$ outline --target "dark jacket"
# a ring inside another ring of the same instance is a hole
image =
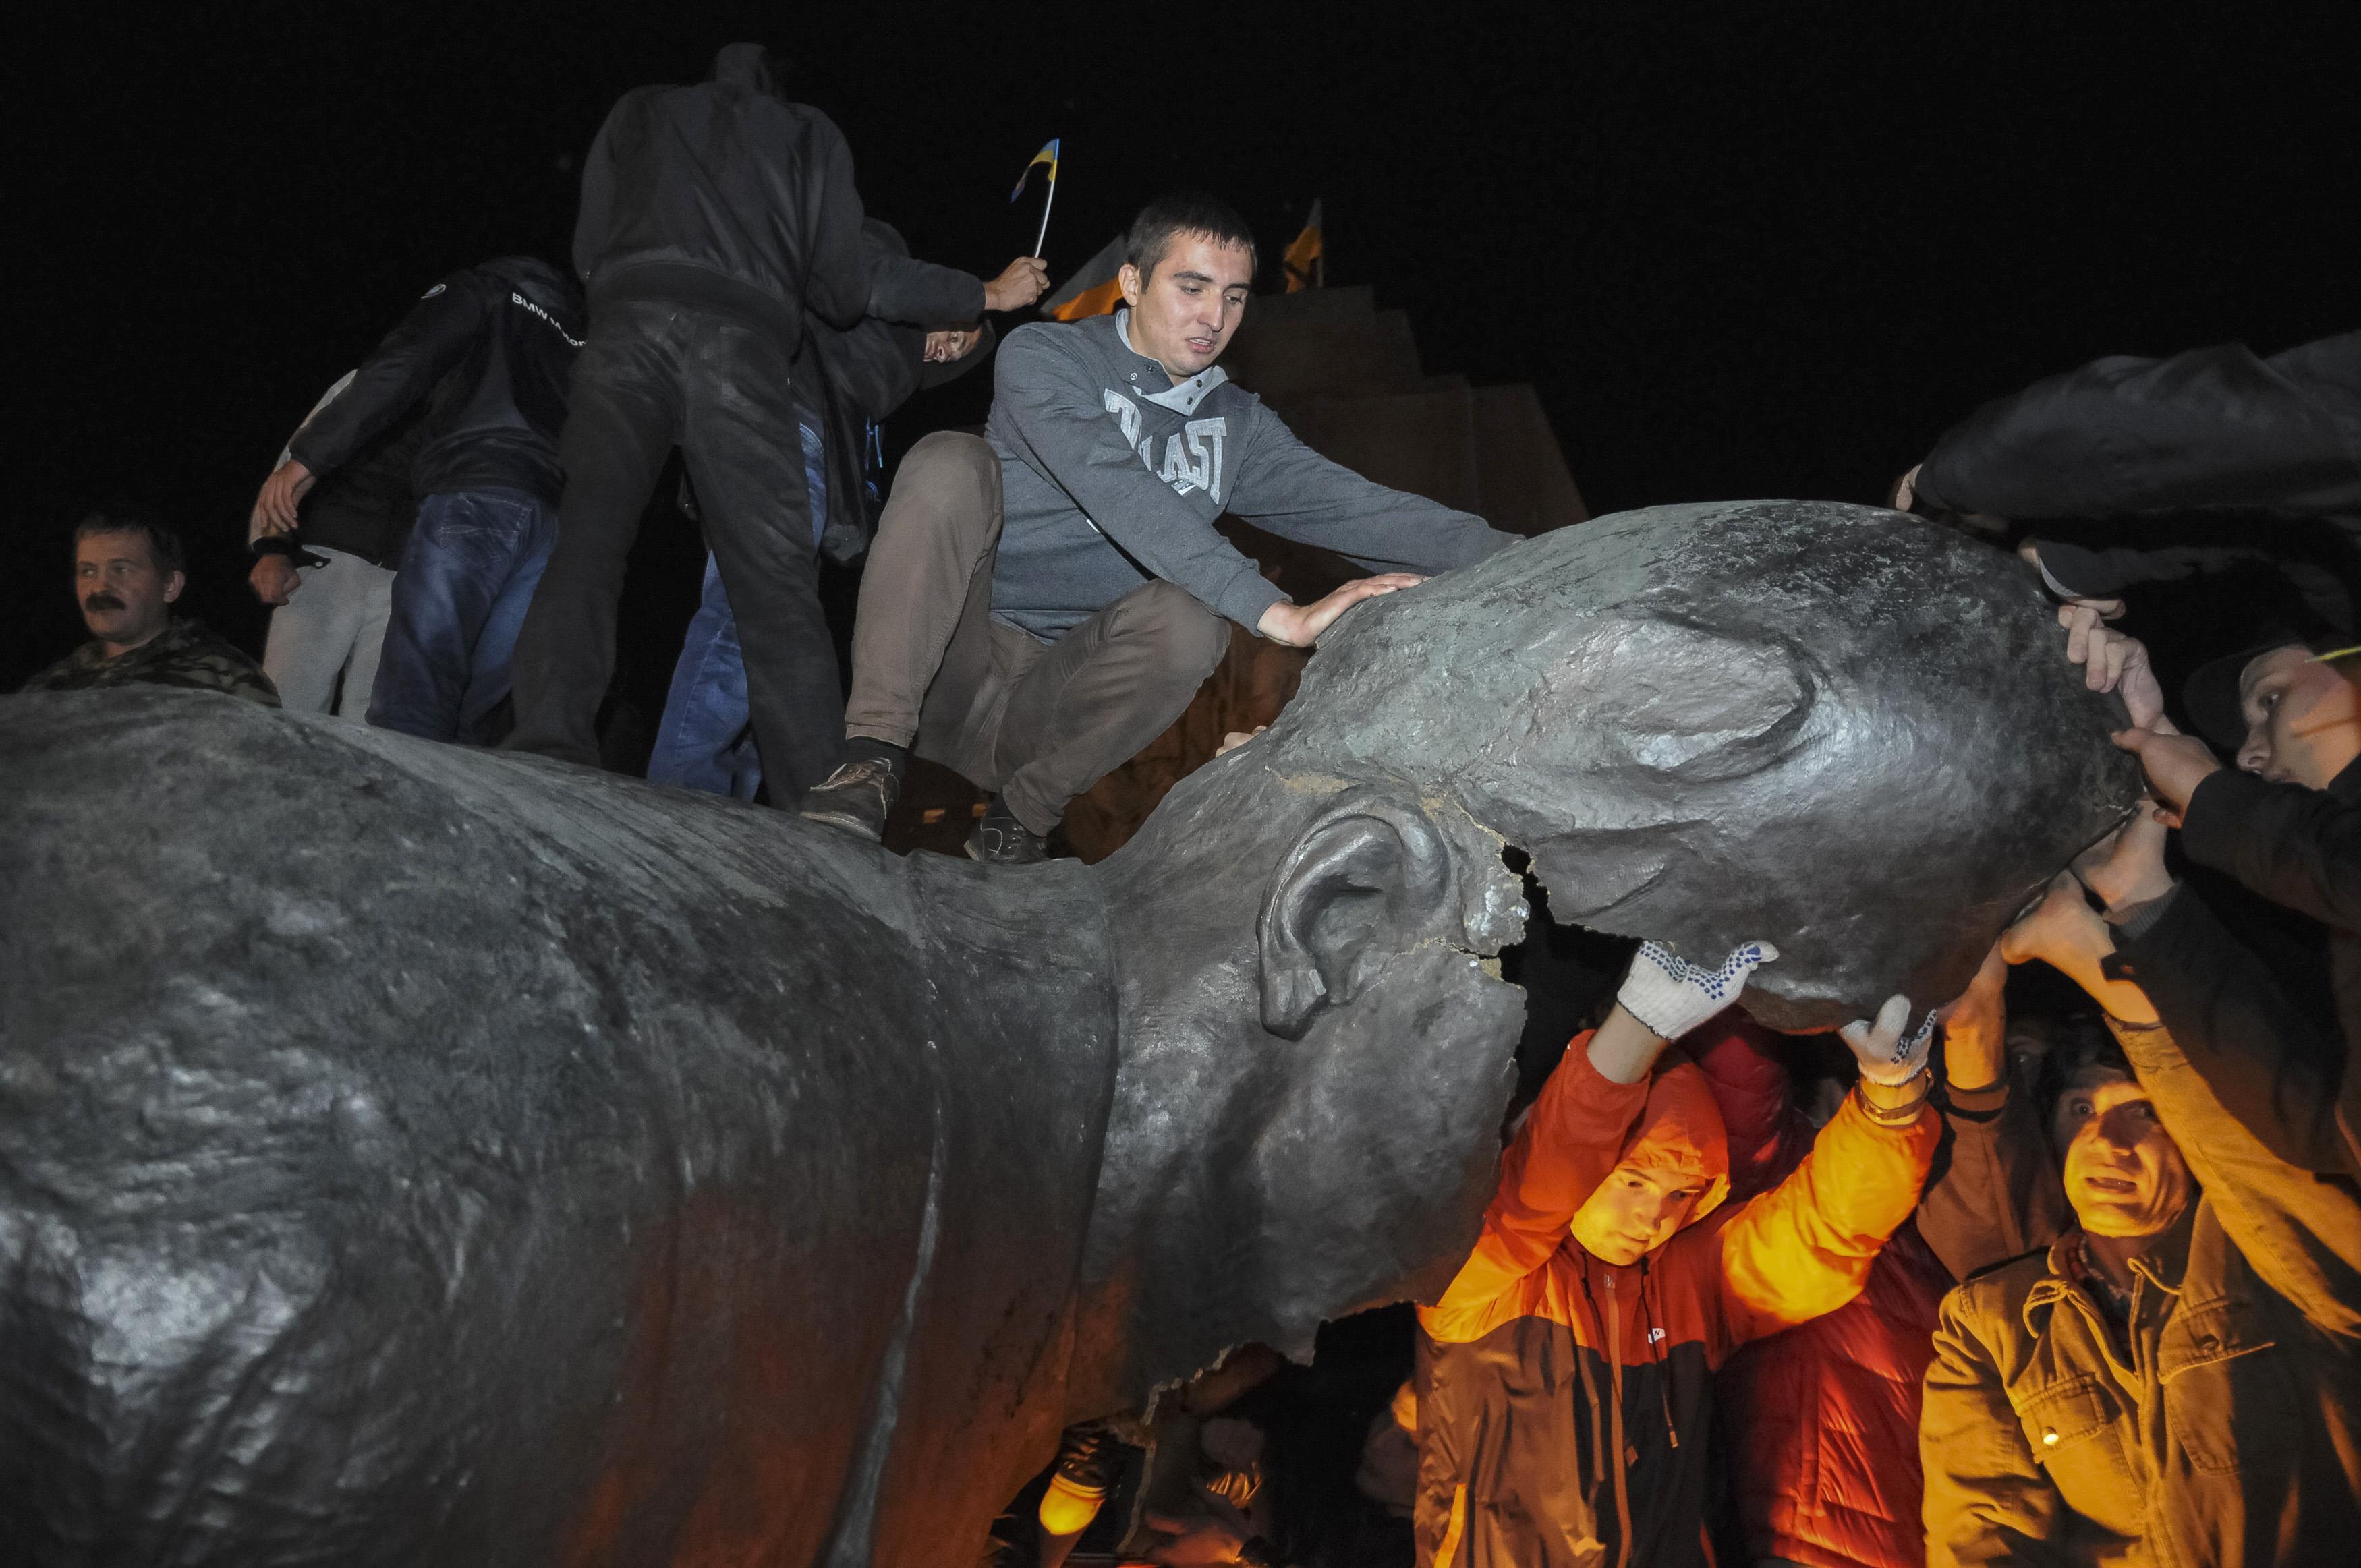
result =
[[[2329,958],[2344,1038],[2329,1038],[2186,886],[2138,913],[2117,932],[2123,970],[2145,989],[2182,1047],[2236,1118],[2279,1157],[2316,1173],[2361,1177],[2361,1072],[2353,1066],[2361,1045],[2361,762],[2355,762],[2320,791],[2226,769],[2208,776],[2194,793],[2184,816],[2182,846],[2192,861],[2225,872],[2256,894],[2323,922],[2330,930]]]
[[[909,258],[902,236],[891,225],[874,218],[864,221],[865,249],[871,269],[870,314],[848,332],[816,323],[799,357],[796,382],[820,419],[827,467],[827,514],[820,549],[832,560],[849,564],[865,553],[875,530],[868,490],[866,457],[871,427],[883,422],[919,389],[939,384],[981,363],[992,352],[989,325],[985,340],[967,358],[951,365],[928,365],[923,357],[928,327],[902,323],[912,321],[947,326],[972,323],[983,314],[982,282],[969,273]]]
[[[511,257],[464,270],[435,283],[360,367],[346,390],[315,413],[290,444],[291,455],[324,478],[360,457],[378,438],[423,404],[426,432],[411,468],[411,486],[418,496],[487,488],[516,489],[555,506],[563,485],[557,450],[574,357],[583,340],[583,310],[578,287],[561,271],[534,258]]]
[[[174,616],[161,633],[140,646],[109,658],[97,640],[87,641],[62,660],[36,674],[19,689],[26,691],[82,691],[139,684],[217,692],[275,708],[281,705],[274,685],[250,657],[192,619]]]
[[[2161,359],[2109,356],[1986,404],[1943,435],[1918,468],[1915,492],[1933,507],[2026,519],[2155,519],[2169,513],[2245,511],[2291,519],[2327,519],[2344,531],[2343,548],[2302,544],[2312,555],[2289,574],[2321,614],[2349,625],[2354,560],[2348,540],[2361,530],[2361,332],[2309,343],[2265,360],[2239,344],[2208,347]],[[2040,556],[2055,587],[2070,594],[2106,598],[2128,585],[2213,568],[2256,548],[2216,540],[2199,549],[2099,550],[2044,538]],[[2323,598],[2333,594],[2345,599],[2341,611]]]
[[[1872,1122],[1850,1094],[1795,1169],[1769,1192],[1726,1207],[1728,1149],[1714,1097],[1696,1066],[1677,1061],[1638,1085],[1609,1082],[1588,1061],[1587,1034],[1574,1039],[1501,1163],[1499,1182],[1473,1253],[1436,1306],[1420,1310],[1418,1561],[1433,1568],[1584,1568],[1706,1563],[1705,1503],[1711,1478],[1713,1375],[1740,1345],[1834,1310],[1858,1296],[1888,1237],[1909,1217],[1940,1130],[1932,1115],[1895,1128]],[[1680,1172],[1706,1187],[1687,1226],[1636,1266],[1618,1268],[1591,1256],[1568,1234],[1574,1212],[1623,1159]]]
[[[587,280],[591,305],[625,299],[653,299],[709,308],[776,327],[791,354],[802,345],[807,316],[849,331],[867,313],[871,274],[862,249],[862,213],[848,147],[837,127],[819,111],[778,96],[761,46],[732,43],[717,54],[711,81],[692,86],[653,85],[628,92],[612,108],[587,155],[574,247],[575,269]]]
[[[1981,1276],[1947,1297],[1926,1386],[1921,1437],[1929,1563],[2152,1564],[2201,1568],[2347,1562],[2361,1536],[2361,1206],[2345,1183],[2319,1181],[2273,1157],[2231,1117],[2165,1031],[2117,1031],[2139,1080],[2201,1186],[2177,1226],[2132,1265],[2137,1279],[2123,1338],[2082,1284],[2078,1230],[2045,1251]]]

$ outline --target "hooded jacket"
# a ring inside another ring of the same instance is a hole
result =
[[[1375,483],[1310,450],[1268,407],[1213,366],[1176,387],[1159,363],[1132,349],[1126,311],[1071,323],[1031,323],[1012,332],[1000,350],[987,436],[1001,464],[1005,519],[994,572],[993,617],[1048,641],[1155,578],[1175,583],[1210,609],[1250,630],[1283,594],[1213,526],[1224,510],[1284,537],[1336,552],[1372,571],[1439,572],[1485,558],[1515,540],[1471,514]]]
[[[1872,1265],[1861,1296],[1830,1313],[1741,1348],[1716,1379],[1723,1452],[1744,1457],[1728,1469],[1749,1560],[1774,1559],[1817,1568],[1917,1568],[1926,1562],[1919,1457],[1920,1381],[1932,1354],[1931,1338],[1942,1299],[1961,1274],[2005,1261],[2059,1234],[2058,1202],[2025,1201],[2022,1192],[2057,1193],[2045,1135],[2005,1084],[1941,1107],[1945,1133],[1917,1213],[1899,1228]],[[1794,1171],[1813,1145],[1814,1128],[1794,1101],[1788,1072],[1773,1050],[1778,1036],[1746,1021],[1728,1022],[1685,1040],[1715,1091],[1729,1138],[1734,1199],[1770,1190]]]
[[[1970,1563],[2154,1564],[2197,1568],[2350,1563],[2361,1536],[2361,1203],[2347,1182],[2319,1179],[2277,1157],[2235,1118],[2165,1029],[2116,1029],[2117,1038],[2201,1188],[2170,1231],[2131,1265],[2136,1280],[2127,1325],[2114,1325],[2081,1281],[2077,1230],[2049,1248],[1979,1277],[1947,1297],[1926,1384],[1921,1434],[1930,1568]]]
[[[644,86],[623,95],[609,114],[586,158],[574,249],[575,267],[587,281],[591,306],[625,299],[654,299],[713,309],[776,328],[791,354],[802,345],[807,315],[849,331],[866,315],[871,276],[862,247],[862,212],[849,149],[840,130],[820,111],[780,97],[762,46],[740,42],[721,49],[704,84]]]
[[[377,440],[423,405],[425,432],[411,466],[411,488],[419,496],[488,488],[517,489],[555,507],[563,485],[557,450],[574,357],[585,332],[580,291],[570,278],[539,259],[511,256],[456,273],[434,284],[356,370],[348,387],[315,411],[290,443],[290,454],[324,478],[366,455]]]
[[[1587,1059],[1588,1033],[1575,1038],[1502,1161],[1499,1183],[1472,1255],[1437,1304],[1421,1310],[1421,1459],[1416,1528],[1421,1565],[1510,1568],[1710,1563],[1703,1527],[1710,1472],[1713,1375],[1741,1344],[1836,1310],[1859,1293],[1886,1240],[1910,1214],[1940,1133],[1925,1113],[1905,1127],[1880,1126],[1850,1094],[1794,1171],[1769,1193],[1727,1207],[1729,1158],[1722,1122],[1705,1076],[1684,1060],[1631,1086],[1607,1080]],[[1567,1229],[1581,1203],[1626,1159],[1708,1182],[1686,1228],[1635,1266],[1619,1268],[1587,1255]]]

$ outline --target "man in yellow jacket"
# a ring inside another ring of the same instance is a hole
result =
[[[1947,1298],[1925,1388],[1921,1430],[1929,1567],[1993,1563],[2212,1565],[2349,1563],[2361,1552],[2361,1201],[2345,1180],[2318,1178],[2273,1155],[2229,1113],[2168,1033],[2072,873],[2062,873],[2045,902],[2004,938],[2013,962],[2038,957],[2079,981],[2104,1011],[2123,1058],[2087,1062],[2064,1080],[2050,1119],[2077,1226],[2050,1247],[1976,1277]],[[2145,814],[2124,829],[2111,856],[2087,871],[2091,889],[2125,906],[2167,891],[2160,826]]]

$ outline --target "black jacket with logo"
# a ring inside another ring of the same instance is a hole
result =
[[[777,327],[791,353],[802,345],[807,313],[840,330],[851,330],[867,314],[871,270],[863,254],[862,213],[848,147],[837,127],[820,111],[778,97],[761,46],[733,43],[718,53],[711,81],[692,86],[654,85],[628,92],[609,114],[586,159],[573,258],[594,302],[648,298],[714,309]]]
[[[558,269],[534,258],[511,257],[452,274],[429,291],[357,369],[350,386],[313,417],[290,444],[291,455],[324,478],[356,459],[423,402],[426,433],[411,467],[411,487],[418,496],[493,488],[518,489],[555,506],[563,484],[557,452],[573,360],[583,341],[584,313],[579,287]]]

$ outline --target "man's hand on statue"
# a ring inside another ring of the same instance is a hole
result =
[[[2006,1064],[2004,991],[2008,964],[1997,941],[1966,990],[1935,1014],[1944,1031],[1946,1077],[1954,1089],[1982,1090],[1998,1083],[2004,1076]]]
[[[2143,800],[2135,816],[2112,834],[2078,857],[2073,868],[2076,876],[2113,911],[2140,905],[2169,894],[2175,884],[2165,864],[2164,850],[2168,831],[2150,801]]]
[[[268,533],[291,532],[299,526],[298,505],[316,482],[313,475],[302,462],[290,458],[274,470],[262,486],[252,513],[257,532]]]
[[[983,331],[979,326],[939,329],[928,333],[925,337],[922,356],[924,363],[945,364],[957,362],[975,351],[983,340]]]
[[[2121,696],[2135,728],[2175,732],[2164,714],[2164,698],[2144,643],[2103,625],[2099,609],[2081,601],[2070,601],[2060,606],[2057,617],[2068,632],[2068,661],[2084,666],[2087,689],[2098,692],[2116,691]]]
[[[1214,754],[1216,758],[1225,755],[1266,731],[1268,725],[1258,725],[1251,731],[1232,731],[1226,733]]]
[[[2220,770],[2223,765],[2208,745],[2200,738],[2180,735],[2168,725],[2152,728],[2136,728],[2113,734],[2114,744],[2139,756],[2157,808],[2156,817],[2164,826],[2178,828],[2192,794],[2206,776]]]
[[[261,603],[273,606],[285,605],[302,586],[299,571],[289,557],[274,553],[258,556],[249,573],[249,585]]]
[[[1038,257],[1026,256],[1014,258],[998,277],[984,285],[986,309],[996,312],[1009,311],[1030,305],[1039,299],[1048,289],[1048,273],[1046,262]]]
[[[2135,982],[2108,980],[2101,965],[2114,949],[2113,931],[2091,904],[2083,884],[2070,869],[2053,879],[2040,902],[2003,933],[2003,950],[2011,965],[2038,959],[2077,982],[2109,1015],[2133,1025],[2149,1025],[2158,1021],[2154,1008]]]
[[[1270,606],[1258,620],[1257,630],[1261,636],[1288,647],[1309,647],[1347,609],[1363,600],[1416,586],[1425,580],[1422,575],[1391,572],[1348,582],[1320,599],[1301,607],[1284,599]]]
[[[2061,871],[2054,877],[2038,903],[2004,930],[2000,943],[2004,958],[2012,966],[2037,959],[2071,974],[2073,963],[2105,951],[2112,945],[2103,919],[2090,905],[2085,888],[2071,871]]]

